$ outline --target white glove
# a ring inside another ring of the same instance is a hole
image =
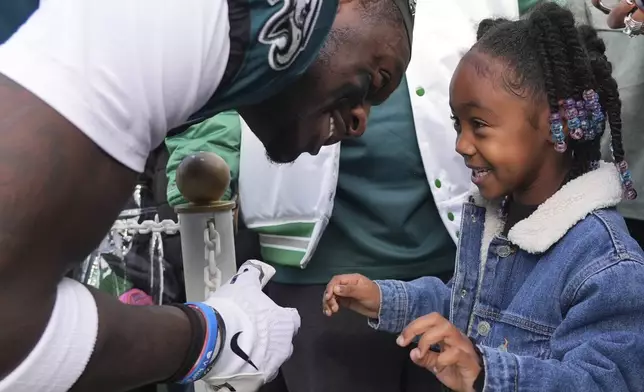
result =
[[[250,260],[243,264],[236,275],[218,289],[204,302],[219,312],[225,322],[225,341],[221,354],[211,371],[202,379],[216,391],[256,392],[263,384],[272,380],[276,376],[280,366],[291,356],[293,349],[292,341],[300,326],[300,317],[296,309],[280,307],[261,291],[263,287],[275,273],[274,268],[260,261]]]

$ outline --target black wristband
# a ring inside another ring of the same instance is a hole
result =
[[[211,368],[216,363],[220,356],[223,351],[224,345],[226,342],[226,328],[225,323],[221,315],[217,310],[213,308],[215,315],[217,319],[218,333],[218,339],[220,343],[218,346],[218,350],[214,357]]]
[[[191,329],[190,340],[190,344],[186,356],[178,370],[169,378],[163,383],[175,383],[183,380],[199,359],[202,350],[204,345],[206,329],[205,328],[205,322],[202,318],[201,314],[197,311],[183,304],[171,304],[167,306],[172,306],[177,308],[184,312],[189,320]]]
[[[482,353],[478,347],[476,341],[471,337],[469,338],[473,346],[475,351],[479,357],[481,369],[478,375],[473,384],[473,387],[476,392],[483,392],[485,380],[485,370],[483,358]]]

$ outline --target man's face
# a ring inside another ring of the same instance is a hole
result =
[[[322,146],[336,143],[347,137],[360,137],[365,130],[367,119],[371,106],[380,104],[394,91],[401,81],[410,58],[410,49],[403,25],[397,26],[366,22],[356,1],[341,3],[330,35],[317,59],[304,75],[286,89],[262,103],[238,109],[240,114],[265,146],[269,158],[278,163],[292,162],[302,153],[317,154]]]

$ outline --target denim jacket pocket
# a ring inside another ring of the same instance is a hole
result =
[[[471,330],[471,335],[479,344],[504,351],[510,352],[516,355],[524,355],[544,359],[550,359],[552,355],[550,341],[556,328],[539,323],[509,312],[476,309],[474,321]]]

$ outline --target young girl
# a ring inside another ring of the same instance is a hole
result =
[[[409,282],[387,280],[373,282],[360,275],[335,276],[328,286],[324,300],[324,313],[332,316],[342,305],[369,317],[373,328],[399,334],[397,342],[404,347],[417,340],[418,346],[411,351],[412,360],[436,374],[443,384],[455,391],[644,391],[644,253],[629,235],[624,222],[614,207],[624,198],[636,197],[624,157],[621,139],[620,102],[603,43],[591,27],[576,28],[571,12],[548,2],[522,21],[486,20],[479,25],[478,41],[461,61],[451,81],[450,100],[457,137],[456,148],[472,171],[472,181],[478,189],[464,206],[454,279],[447,285],[430,276]],[[608,121],[615,164],[600,162],[600,138]]]

